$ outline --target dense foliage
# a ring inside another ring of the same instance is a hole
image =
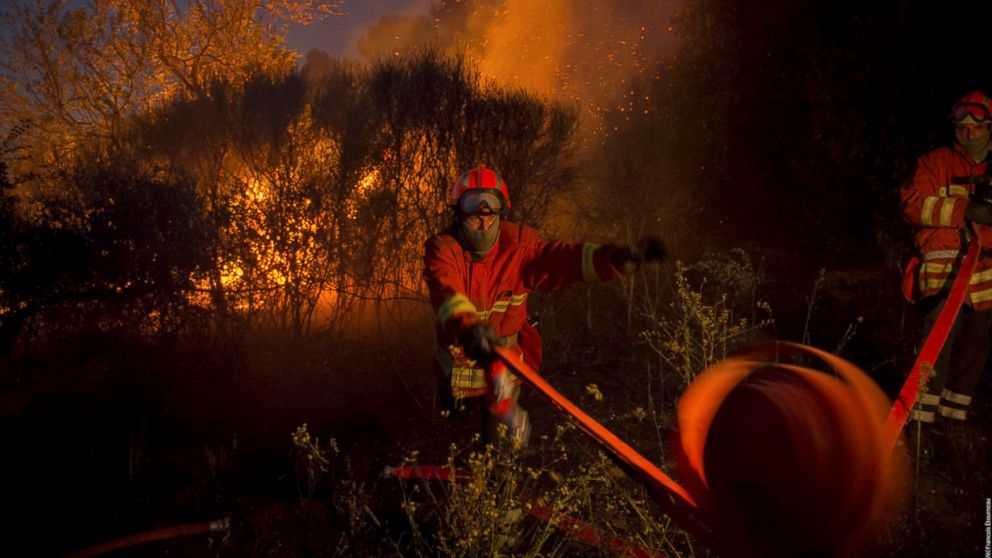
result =
[[[12,215],[5,244],[24,264],[7,267],[0,285],[5,322],[13,329],[28,321],[68,323],[56,308],[68,300],[93,316],[100,315],[99,300],[140,290],[148,297],[163,299],[149,307],[132,307],[134,322],[155,334],[182,326],[181,318],[210,312],[218,325],[264,325],[300,334],[312,328],[340,322],[359,300],[420,299],[420,247],[429,233],[447,224],[446,194],[450,177],[475,161],[487,160],[516,184],[517,218],[533,224],[544,216],[555,193],[565,190],[573,171],[567,156],[576,118],[572,111],[481,83],[464,64],[429,53],[364,69],[315,61],[298,71],[282,76],[258,74],[241,84],[213,81],[208,94],[178,99],[140,116],[116,145],[82,151],[68,171],[25,183],[36,190],[5,188],[5,206]],[[491,141],[494,130],[504,141]],[[187,309],[177,316],[177,304]]]

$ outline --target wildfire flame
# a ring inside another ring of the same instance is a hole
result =
[[[509,88],[519,88],[560,101],[574,102],[584,109],[587,126],[599,133],[606,132],[600,119],[608,113],[622,113],[624,121],[649,113],[649,100],[634,83],[661,79],[657,63],[659,53],[669,48],[673,41],[670,22],[672,3],[660,7],[657,2],[631,2],[617,3],[593,1],[553,0],[539,3],[526,0],[509,0],[496,9],[477,8],[468,19],[464,31],[469,53],[475,60],[483,76]]]

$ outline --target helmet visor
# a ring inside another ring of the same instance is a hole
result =
[[[951,115],[951,120],[955,122],[959,122],[963,121],[970,116],[976,123],[982,123],[987,122],[990,118],[989,109],[985,105],[976,103],[962,102],[954,105]]]
[[[501,198],[496,194],[489,191],[482,191],[477,190],[467,192],[460,197],[459,202],[459,207],[462,213],[470,215],[489,214],[501,214],[503,210],[503,206]]]

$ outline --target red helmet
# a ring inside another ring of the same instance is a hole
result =
[[[503,213],[511,207],[507,186],[504,181],[492,170],[483,165],[481,165],[463,173],[453,184],[449,192],[448,201],[449,206],[458,206],[467,192],[495,195],[501,203],[500,208],[490,207],[495,213]],[[474,213],[479,206],[475,203],[473,208],[462,207],[467,213]],[[484,204],[486,197],[481,197]]]
[[[989,121],[992,111],[992,100],[988,95],[976,90],[966,95],[957,101],[953,107],[949,119],[955,122],[961,122],[970,117],[977,123],[984,123]]]

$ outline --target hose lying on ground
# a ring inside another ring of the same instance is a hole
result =
[[[141,544],[181,537],[209,533],[229,531],[230,525],[230,518],[222,518],[222,519],[155,529],[141,533],[130,535],[99,544],[67,555],[66,558],[91,558],[124,548]]]

